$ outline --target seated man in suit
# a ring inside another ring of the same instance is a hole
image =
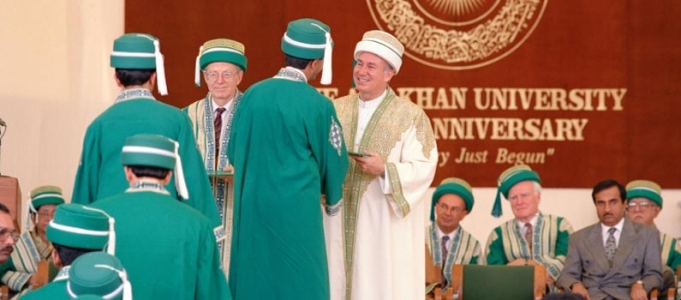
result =
[[[473,208],[474,200],[471,187],[466,181],[458,178],[448,178],[443,180],[433,193],[430,219],[434,224],[429,225],[426,232],[426,243],[433,261],[434,265],[442,269],[442,277],[441,288],[446,288],[451,284],[452,264],[476,264],[481,253],[479,242],[465,230],[459,224]],[[433,283],[426,288],[426,294],[433,290]]]
[[[630,221],[654,227],[656,228],[654,220],[658,215],[662,208],[663,200],[661,196],[661,188],[657,183],[645,180],[636,180],[629,183],[626,188],[627,192],[627,217]],[[662,295],[670,288],[674,288],[675,275],[677,267],[681,264],[681,248],[678,244],[675,238],[665,233],[660,232],[661,249],[662,251],[661,255],[663,268],[663,273],[664,287],[661,292]]]
[[[496,217],[501,215],[500,193],[509,201],[515,218],[494,229],[488,238],[485,259],[487,265],[543,265],[547,271],[547,284],[551,287],[562,270],[568,246],[569,236],[573,231],[571,224],[565,218],[541,213],[538,208],[541,198],[541,188],[539,175],[525,165],[518,165],[505,170],[498,180],[499,188],[492,215]]]
[[[647,299],[647,295],[652,289],[661,287],[662,283],[659,233],[655,228],[631,222],[624,218],[626,193],[625,187],[613,179],[599,182],[593,189],[592,196],[600,222],[575,232],[570,238],[569,248],[564,268],[557,281],[558,287],[581,295],[591,300],[608,299]]]

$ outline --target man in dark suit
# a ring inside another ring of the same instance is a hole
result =
[[[647,294],[654,288],[661,288],[662,282],[659,232],[654,228],[624,220],[626,193],[624,186],[614,180],[605,180],[600,182],[593,188],[592,196],[600,222],[571,234],[565,266],[557,281],[557,287],[580,294],[590,300],[611,299],[647,299]]]

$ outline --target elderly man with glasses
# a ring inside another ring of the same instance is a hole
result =
[[[199,54],[196,59],[195,76],[195,84],[200,87],[201,81],[199,73],[203,72],[203,78],[208,88],[208,92],[205,97],[191,104],[183,109],[189,116],[192,122],[193,132],[206,169],[210,175],[220,175],[224,172],[231,173],[232,167],[227,156],[227,147],[230,135],[233,116],[243,94],[238,88],[247,67],[247,59],[245,55],[245,48],[243,44],[234,40],[220,38],[207,41],[199,48]],[[228,276],[232,230],[233,206],[233,191],[230,182],[224,180],[225,176],[210,176],[212,189],[225,232],[225,239],[220,244],[223,269]]]
[[[662,209],[663,201],[661,195],[661,188],[657,183],[646,180],[636,180],[631,182],[626,186],[627,194],[627,218],[633,222],[655,227],[654,219],[656,218]],[[681,263],[681,248],[675,239],[666,233],[660,232],[661,250],[661,259],[663,267],[663,276],[664,284],[663,292],[674,286],[674,279],[675,271]]]

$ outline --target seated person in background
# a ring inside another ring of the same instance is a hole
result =
[[[86,253],[101,251],[109,245],[109,250],[113,251],[115,244],[113,229],[113,221],[106,214],[99,210],[78,204],[64,204],[58,206],[55,211],[54,218],[47,226],[47,239],[52,242],[54,249],[52,256],[53,262],[60,270],[53,282],[33,291],[27,293],[19,299],[25,300],[36,299],[69,299],[66,287],[70,266],[75,259]]]
[[[17,234],[15,226],[9,210],[4,204],[0,203],[0,264],[2,264],[0,267],[0,272],[6,271],[8,266],[7,263],[12,252],[13,252],[13,248]]]
[[[581,295],[591,300],[608,299],[647,299],[647,295],[651,290],[662,286],[659,233],[655,228],[628,221],[624,218],[625,210],[626,191],[624,186],[614,180],[605,180],[600,182],[593,188],[592,196],[600,222],[575,232],[570,238],[568,252],[564,268],[557,281],[558,287]]]
[[[79,299],[84,298],[85,295],[98,296],[104,299],[132,300],[132,288],[128,280],[127,275],[119,259],[107,253],[101,252],[93,252],[82,255],[75,260],[69,270],[68,280],[67,284],[66,291],[71,298]]]
[[[636,180],[629,183],[626,187],[628,207],[627,212],[627,217],[630,221],[654,227],[656,228],[654,220],[662,209],[663,200],[661,196],[661,187],[654,182],[645,180]],[[663,278],[664,284],[660,294],[664,295],[669,288],[674,288],[676,269],[681,263],[681,248],[677,243],[676,239],[665,233],[660,232],[661,250],[661,256],[663,268]]]
[[[487,240],[485,262],[489,265],[542,265],[546,268],[547,284],[551,287],[562,270],[568,247],[569,236],[573,231],[571,224],[564,218],[556,216],[542,214],[538,208],[541,198],[541,188],[539,175],[528,166],[524,165],[518,165],[505,170],[498,179],[498,192],[492,215],[496,217],[501,215],[500,193],[509,201],[515,218],[494,229]]]
[[[442,269],[442,277],[441,288],[450,287],[452,264],[476,264],[481,253],[480,243],[459,224],[473,208],[474,202],[471,186],[464,180],[457,178],[447,178],[437,187],[433,194],[430,218],[432,224],[428,226],[426,233],[426,243],[434,265]],[[426,289],[426,293],[430,293],[436,285],[432,283]]]
[[[543,300],[586,300],[586,298],[578,294],[572,293],[566,292],[568,293],[550,293],[543,297]]]
[[[25,226],[19,239],[16,243],[13,257],[13,261],[21,261],[21,264],[14,264],[1,278],[1,282],[9,287],[13,291],[20,291],[32,285],[36,279],[33,275],[36,272],[37,262],[43,260],[49,260],[53,250],[52,244],[47,240],[46,233],[47,224],[52,220],[56,206],[64,203],[61,188],[54,186],[41,186],[31,191],[30,195],[30,199],[27,205],[27,212]],[[33,229],[29,231],[29,224],[33,225]],[[39,257],[30,257],[35,254]]]

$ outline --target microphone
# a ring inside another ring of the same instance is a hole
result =
[[[0,126],[6,127],[6,123],[0,118]]]

